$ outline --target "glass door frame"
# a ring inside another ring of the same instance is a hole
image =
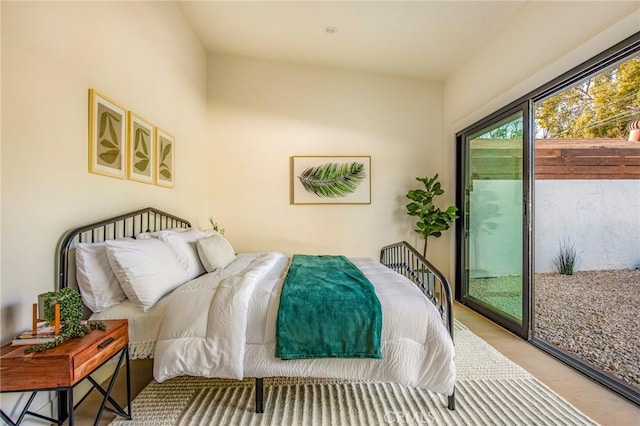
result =
[[[514,101],[491,115],[456,134],[456,205],[459,209],[459,217],[456,222],[456,257],[455,276],[456,280],[455,295],[456,300],[466,305],[525,339],[537,347],[640,406],[640,393],[622,385],[619,381],[581,361],[568,355],[561,350],[534,336],[532,331],[534,287],[534,249],[533,245],[534,233],[533,213],[535,208],[533,202],[535,178],[533,164],[534,135],[530,135],[534,121],[534,104],[611,66],[624,60],[632,55],[640,53],[640,30],[615,45]],[[488,126],[492,123],[505,118],[525,107],[523,120],[528,120],[527,124],[523,123],[523,142],[525,146],[523,153],[523,233],[528,233],[523,238],[523,279],[527,281],[523,293],[523,317],[522,326],[516,327],[503,321],[499,316],[481,306],[468,301],[462,301],[462,285],[465,275],[464,238],[465,223],[464,196],[465,138]]]
[[[456,205],[460,213],[456,223],[456,274],[455,299],[524,339],[529,339],[530,334],[531,268],[534,264],[532,256],[532,208],[531,203],[533,189],[531,175],[533,160],[533,136],[531,132],[532,109],[529,100],[518,102],[491,115],[456,134]],[[522,267],[521,275],[522,279],[522,322],[518,323],[507,317],[466,296],[469,290],[466,268],[467,262],[466,232],[469,227],[466,208],[467,196],[465,187],[468,145],[468,138],[473,135],[492,125],[512,117],[518,113],[522,114],[523,125],[522,168]]]

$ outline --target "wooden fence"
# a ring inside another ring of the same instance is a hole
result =
[[[640,142],[629,142],[625,140],[605,139],[572,140],[562,139],[536,139],[535,144],[535,179],[640,179]],[[522,142],[518,140],[496,140],[478,139],[471,142],[471,179],[520,179],[522,175]]]

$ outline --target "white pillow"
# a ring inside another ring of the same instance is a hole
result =
[[[224,268],[236,258],[234,250],[230,243],[221,235],[217,234],[209,237],[200,239],[196,241],[197,250],[201,261],[207,272],[212,272],[219,268]]]
[[[146,312],[162,297],[188,280],[186,272],[172,251],[165,243],[158,239],[151,238],[139,240],[111,240],[105,242],[109,262],[127,297],[133,304]]]
[[[171,233],[181,233],[196,228],[172,228],[168,229],[150,232],[144,232],[140,233],[135,236],[136,239],[140,239],[159,238],[160,235]]]
[[[167,244],[172,250],[186,271],[190,280],[206,272],[199,258],[196,246],[196,240],[206,237],[207,235],[196,228],[192,228],[187,231],[176,233],[161,233],[158,238]]]
[[[110,265],[107,254],[105,243],[80,243],[76,249],[76,277],[83,302],[92,312],[100,312],[110,307],[121,303],[126,297]]]

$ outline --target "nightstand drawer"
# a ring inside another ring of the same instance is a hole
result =
[[[73,385],[83,379],[89,373],[122,349],[128,342],[128,332],[127,327],[121,327],[112,333],[108,334],[88,347],[84,350],[73,357]]]
[[[71,338],[57,347],[30,354],[23,353],[29,345],[17,346],[5,345],[0,350],[0,363],[1,369],[0,392],[11,391],[49,389],[73,386],[82,380],[97,367],[125,347],[128,343],[128,320],[105,320],[106,330],[93,330],[82,338]],[[114,339],[110,344],[104,345],[110,338]]]
[[[87,378],[104,363],[113,358],[117,361],[114,365],[114,371],[106,388],[92,378],[88,382],[91,386],[88,393],[97,388],[103,396],[102,405],[96,417],[95,424],[99,424],[104,410],[107,409],[127,420],[131,420],[131,405],[128,341],[128,320],[103,320],[107,330],[93,330],[81,338],[72,338],[56,347],[26,355],[25,350],[29,345],[14,346],[8,345],[0,347],[0,392],[32,392],[16,421],[0,409],[1,419],[9,424],[20,424],[26,414],[57,424],[74,424],[74,388],[78,383]],[[36,395],[39,391],[57,391],[58,399],[58,414],[56,419],[30,411],[30,407]],[[111,395],[117,375],[125,364],[127,389],[126,410]]]

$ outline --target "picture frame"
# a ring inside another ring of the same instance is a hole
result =
[[[173,188],[175,184],[175,139],[173,135],[157,127],[156,128],[156,148],[155,183],[157,185],[169,188]]]
[[[155,138],[155,128],[148,120],[129,110],[128,115],[128,127],[127,134],[128,138],[127,151],[127,175],[128,179],[139,182],[150,184],[154,184],[155,180],[155,170],[156,156],[155,149],[156,145]]]
[[[291,156],[291,204],[299,205],[310,204],[371,204],[371,156]]]
[[[126,110],[120,105],[94,89],[89,89],[89,127],[88,166],[89,172],[121,179],[126,178],[126,135],[127,117]]]

